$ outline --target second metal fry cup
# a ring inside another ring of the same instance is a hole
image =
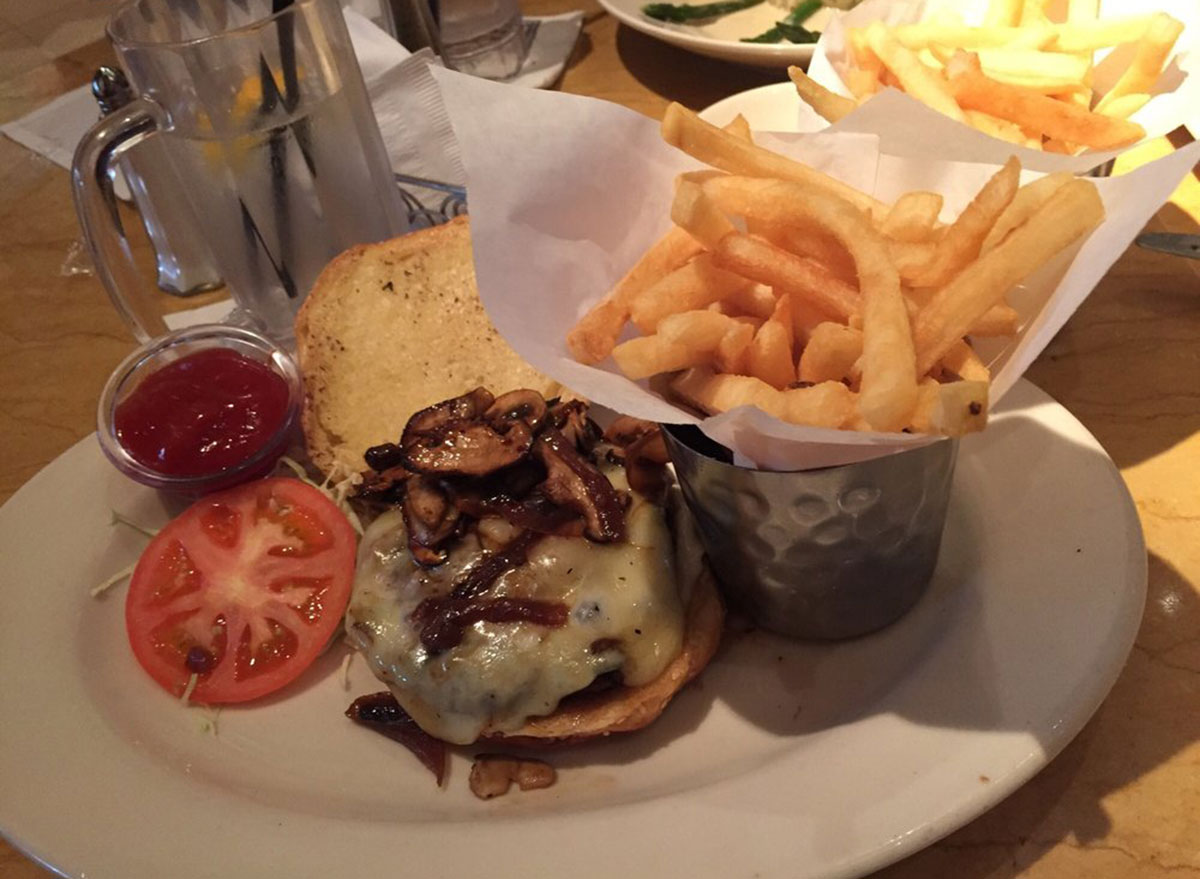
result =
[[[708,559],[729,600],[762,627],[792,637],[829,640],[849,638],[873,632],[897,620],[918,601],[931,580],[938,557],[958,447],[957,440],[941,440],[919,448],[863,462],[809,471],[777,472],[738,467],[715,456],[723,449],[693,427],[666,426],[664,432],[685,499],[697,521]]]

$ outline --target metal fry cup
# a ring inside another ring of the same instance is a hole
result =
[[[957,440],[940,440],[922,447],[858,463],[807,471],[766,471],[733,466],[727,450],[691,426],[666,425],[663,431],[686,502],[697,522],[705,551],[728,600],[762,627],[791,637],[825,640],[853,638],[890,625],[913,606],[929,585],[937,562],[958,446]]]

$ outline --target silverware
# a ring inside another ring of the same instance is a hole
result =
[[[1200,235],[1176,233],[1145,233],[1134,239],[1137,245],[1150,250],[1193,259],[1200,259]]]

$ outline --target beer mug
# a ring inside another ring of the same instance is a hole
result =
[[[138,98],[98,122],[84,137],[74,155],[72,178],[76,208],[97,272],[114,303],[140,342],[165,332],[150,286],[135,268],[117,210],[110,174],[123,151],[150,137],[171,138],[169,156],[181,185],[173,197],[188,199],[201,225],[195,232],[207,241],[237,304],[268,336],[285,343],[291,340],[294,314],[328,260],[354,244],[382,240],[404,232],[408,223],[338,3],[329,0],[137,0],[118,11],[107,25],[110,38]]]

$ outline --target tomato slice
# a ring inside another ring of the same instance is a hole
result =
[[[321,491],[293,478],[271,478],[246,484],[204,497],[167,525],[148,545],[134,570],[126,602],[126,626],[133,653],[150,676],[171,693],[181,696],[194,672],[198,677],[191,699],[210,704],[243,702],[271,693],[297,678],[319,655],[340,624],[353,584],[356,536],[344,514]]]

